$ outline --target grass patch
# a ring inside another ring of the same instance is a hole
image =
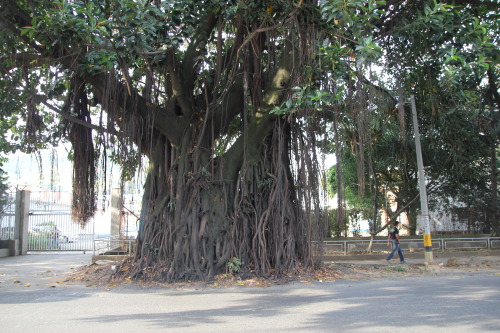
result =
[[[391,266],[386,268],[387,270],[392,271],[405,272],[406,270],[406,268],[401,266]]]

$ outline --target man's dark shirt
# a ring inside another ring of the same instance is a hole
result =
[[[396,234],[399,234],[399,230],[395,227],[392,227],[389,232],[390,234],[391,239],[397,239],[396,236]]]

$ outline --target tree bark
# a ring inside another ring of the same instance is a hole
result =
[[[339,227],[345,225],[345,209],[343,201],[344,193],[343,181],[342,172],[342,158],[341,147],[339,137],[339,125],[338,120],[339,112],[338,107],[334,107],[334,134],[335,146],[336,168],[337,197],[337,211],[336,222],[338,225],[340,231],[345,229]]]

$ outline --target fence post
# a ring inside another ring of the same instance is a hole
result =
[[[18,246],[15,246],[13,255],[26,255],[28,251],[29,233],[28,231],[29,227],[29,217],[30,195],[30,191],[24,190],[17,190],[16,193],[15,214],[15,218],[14,239],[19,240]]]
[[[122,204],[121,188],[113,188],[111,192],[111,229],[110,231],[111,237],[121,238],[122,230],[122,225],[121,227],[122,219],[121,213],[122,209],[123,202]]]

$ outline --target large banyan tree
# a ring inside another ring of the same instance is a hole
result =
[[[382,54],[374,39],[389,37],[415,15],[436,11],[435,1],[199,0],[59,0],[3,0],[0,4],[1,108],[3,119],[20,114],[24,120],[20,134],[26,150],[66,138],[72,143],[74,163],[73,217],[83,225],[94,213],[97,181],[96,169],[111,148],[114,160],[129,170],[145,157],[148,161],[136,255],[130,271],[135,278],[151,278],[160,280],[205,279],[225,271],[228,261],[262,277],[296,272],[300,266],[313,267],[313,241],[320,240],[326,230],[320,206],[320,182],[317,155],[335,107],[345,95],[359,97],[352,109],[362,113],[369,104],[360,87],[371,84],[359,69]],[[389,101],[391,111],[397,102],[388,92],[381,92]]]
[[[237,258],[245,269],[264,276],[296,271],[299,264],[312,265],[311,241],[320,233],[318,202],[318,171],[314,162],[316,131],[313,110],[304,109],[296,118],[284,119],[270,112],[290,94],[290,88],[311,80],[302,69],[313,64],[316,26],[319,17],[313,1],[269,1],[267,7],[263,1],[56,1],[3,1],[1,8],[1,24],[4,55],[9,54],[2,67],[4,77],[3,90],[22,102],[14,106],[24,109],[26,120],[26,139],[36,142],[44,121],[41,110],[49,109],[62,116],[63,121],[52,130],[54,136],[64,135],[72,142],[74,157],[74,183],[73,216],[79,223],[85,223],[95,210],[96,167],[99,158],[98,147],[116,143],[119,160],[130,163],[138,160],[134,148],[149,161],[144,193],[134,275],[167,280],[207,278],[224,271],[229,260]],[[101,109],[105,114],[91,115]]]

